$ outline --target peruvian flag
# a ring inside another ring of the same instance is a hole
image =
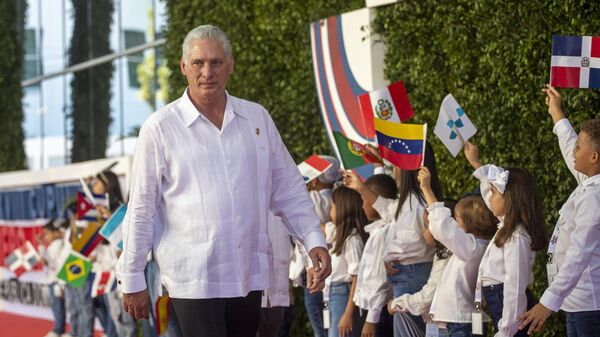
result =
[[[375,137],[375,128],[373,122],[373,118],[377,118],[383,120],[398,123],[404,122],[414,115],[414,113],[407,96],[405,88],[402,81],[398,81],[385,88],[363,94],[358,97],[359,103],[366,127],[368,137]]]
[[[304,182],[307,183],[315,179],[333,165],[328,161],[322,158],[315,154],[314,154],[308,158],[297,166],[301,173],[304,179]]]
[[[115,272],[111,271],[102,271],[98,272],[92,271],[91,275],[92,281],[89,292],[91,297],[93,298],[109,292],[115,291],[117,287]]]
[[[18,248],[5,258],[5,264],[10,270],[14,272],[17,277],[28,271],[32,270],[37,264],[41,263],[42,258],[41,257],[30,241],[26,241],[23,245]]]
[[[556,87],[577,88],[600,88],[600,37],[586,36],[573,36],[553,35],[552,40],[551,85]]]

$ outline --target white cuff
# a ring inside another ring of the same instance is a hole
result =
[[[369,310],[366,317],[366,322],[376,324],[379,322],[382,309],[383,308],[374,308],[370,310]]]
[[[303,240],[303,244],[306,249],[307,253],[309,253],[313,248],[318,247],[322,247],[326,249],[327,251],[327,245],[323,233],[319,230],[316,231],[313,231],[307,234]]]
[[[443,202],[436,202],[427,207],[427,209],[428,213],[432,213],[433,211],[437,209],[445,207]]]
[[[547,308],[555,312],[559,312],[558,311],[564,300],[564,299],[554,294],[548,289],[546,289],[544,293],[540,299],[539,302]]]
[[[126,275],[117,274],[118,286],[121,291],[126,294],[139,292],[147,288],[144,272],[133,274]]]
[[[572,128],[571,124],[567,118],[564,118],[555,123],[555,124],[553,128],[553,133],[559,137],[563,134],[568,133]]]

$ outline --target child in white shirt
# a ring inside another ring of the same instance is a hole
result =
[[[326,224],[326,241],[331,245],[330,250],[332,271],[326,282],[325,301],[330,314],[330,326],[328,330],[328,337],[351,336],[360,336],[360,318],[354,304],[353,299],[357,281],[358,269],[364,246],[365,237],[364,228],[368,221],[362,208],[362,201],[360,195],[354,190],[341,186],[333,190],[332,197],[331,219],[334,221]]]
[[[475,310],[474,301],[474,295],[479,265],[490,238],[494,235],[498,221],[486,206],[484,201],[480,197],[470,196],[459,200],[455,208],[455,220],[452,216],[450,210],[444,207],[443,203],[438,202],[430,186],[430,174],[428,168],[422,167],[419,173],[419,179],[423,193],[428,205],[430,230],[434,237],[451,251],[452,255],[442,276],[443,281],[438,286],[429,313],[433,322],[437,324],[440,331],[440,336],[470,336],[472,331],[471,316]]]
[[[470,164],[477,170],[472,174],[480,180],[480,189],[487,206],[499,220],[498,229],[483,255],[478,274],[477,289],[481,288],[497,333],[496,337],[527,337],[527,330],[519,330],[519,322],[517,318],[533,305],[533,298],[527,286],[533,282],[532,268],[536,251],[542,250],[547,241],[544,229],[544,218],[542,202],[534,179],[528,171],[518,168],[503,169],[493,165],[481,165],[477,147],[468,141],[465,145],[465,155]],[[474,301],[481,302],[477,295]]]
[[[360,261],[355,294],[353,300],[357,306],[368,311],[365,322],[362,329],[362,335],[369,336],[375,336],[377,330],[381,332],[386,329],[383,323],[385,319],[380,322],[380,315],[387,315],[384,309],[387,300],[390,295],[391,290],[387,281],[387,275],[383,264],[384,252],[384,242],[389,226],[389,222],[384,221],[368,202],[363,202],[363,209],[368,219],[373,222],[366,226],[365,230],[369,235]],[[394,180],[390,176],[383,174],[377,174],[368,178],[365,183],[368,188],[379,196],[390,199],[395,199],[397,194],[397,188]]]
[[[550,257],[548,267],[550,283],[537,305],[521,317],[523,327],[532,322],[528,332],[539,331],[550,314],[561,309],[566,312],[567,333],[569,337],[584,337],[600,335],[600,214],[598,210],[600,206],[600,119],[594,119],[583,123],[578,136],[563,113],[560,93],[549,85],[543,90],[547,93],[546,102],[554,124],[554,132],[558,137],[560,147],[565,163],[578,182],[577,186],[559,212],[560,216],[554,231],[548,250]]]
[[[65,336],[66,318],[64,292],[64,288],[62,284],[58,282],[57,275],[61,267],[61,258],[63,254],[64,234],[64,230],[63,225],[66,221],[58,217],[58,219],[52,219],[43,227],[42,238],[44,245],[40,251],[42,258],[42,262],[48,267],[46,268],[49,294],[54,321],[53,328],[45,337],[54,337]]]

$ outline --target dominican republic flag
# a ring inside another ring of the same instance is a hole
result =
[[[361,110],[365,123],[367,131],[369,137],[375,137],[375,129],[373,123],[373,117],[379,119],[397,123],[406,122],[414,113],[407,96],[405,88],[402,81],[398,81],[385,88],[363,94],[358,97]]]
[[[314,154],[308,158],[297,166],[301,173],[304,179],[304,182],[307,183],[313,180],[319,176],[332,166],[330,162],[322,158],[315,154]]]
[[[5,265],[19,277],[24,273],[33,269],[37,264],[41,263],[42,258],[41,257],[30,241],[26,241],[23,245],[18,248],[5,258]]]
[[[118,248],[119,250],[123,250],[122,231],[121,225],[124,218],[127,210],[127,205],[123,204],[116,209],[100,230],[99,234],[107,240],[109,241],[112,246]]]
[[[551,85],[556,87],[577,88],[600,88],[600,37],[586,36],[573,36],[553,35],[552,40]]]
[[[117,289],[117,283],[115,273],[114,271],[92,271],[89,278],[93,281],[90,284],[89,293],[92,298],[94,298],[106,293],[114,291]]]
[[[408,170],[418,170],[423,164],[427,130],[427,124],[401,124],[375,119],[375,126],[380,153],[382,157],[401,169]]]

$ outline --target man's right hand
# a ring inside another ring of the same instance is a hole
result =
[[[148,290],[144,288],[144,290],[135,293],[123,294],[123,302],[124,310],[130,314],[133,318],[138,319],[149,319],[150,301]]]

